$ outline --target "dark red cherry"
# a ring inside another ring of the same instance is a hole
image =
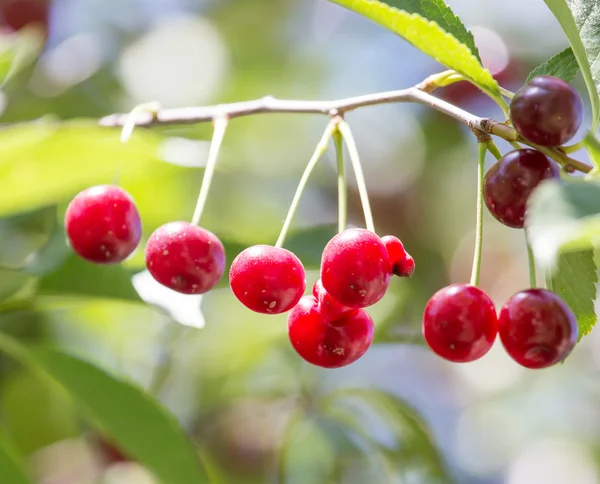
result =
[[[138,245],[141,238],[142,229],[141,220],[133,198],[126,191],[119,187],[110,185],[101,185],[86,189],[75,196],[68,206],[65,215],[65,230],[72,249],[81,257],[91,262],[101,264],[110,264],[119,263],[131,255]]]
[[[319,310],[324,320],[328,322],[333,321],[347,315],[352,315],[357,314],[358,310],[357,308],[350,308],[341,304],[330,295],[324,288],[320,279],[318,279],[313,287],[313,295],[316,299]]]
[[[12,30],[17,31],[28,25],[35,24],[47,30],[49,18],[50,3],[49,0],[0,0],[0,28],[5,26]]]
[[[225,267],[225,251],[223,245],[216,235],[207,230],[183,221],[168,223],[160,227],[153,232],[148,241],[145,252],[146,263],[148,270],[157,282],[169,288],[184,294],[203,294],[214,288],[223,275]]]
[[[496,312],[493,302],[485,292],[475,286],[464,284],[454,284],[441,289],[432,296],[426,306],[423,318],[423,333],[426,341],[432,350],[441,357],[454,362],[468,362],[476,360],[486,354],[492,346],[498,331],[498,325]]]
[[[559,178],[559,168],[539,151],[531,149],[519,149],[507,153],[490,168],[484,177],[484,199],[487,207],[492,215],[503,224],[515,228],[523,228],[527,202],[532,192],[544,179]]]
[[[528,289],[517,293],[510,298],[502,308],[499,315],[499,336],[502,343],[507,352],[516,362],[525,367],[535,369],[548,367],[565,359],[574,347],[578,339],[578,330],[577,319],[567,304],[558,296],[552,292],[544,289]]]
[[[327,322],[320,311],[317,301],[311,294],[303,297],[292,311],[288,314],[288,333],[292,346],[301,357],[311,364],[327,368],[337,368],[349,365],[364,355],[371,344],[374,333],[374,327],[373,322],[367,312],[361,309],[354,314],[347,315],[333,322]]]
[[[400,277],[411,277],[415,269],[415,263],[413,258],[406,252],[402,242],[395,236],[388,235],[381,238],[381,240],[386,248],[392,268],[392,273]]]
[[[389,285],[391,273],[391,266],[387,250],[379,237],[373,232],[363,229],[349,229],[334,236],[327,244],[322,255],[320,276],[323,285],[329,294],[340,303],[348,307],[361,308],[369,306],[379,301],[385,294]]]
[[[229,272],[230,285],[235,296],[247,307],[255,312],[271,314],[279,314],[287,311],[294,307],[303,295],[306,287],[306,280],[304,267],[298,257],[286,249],[265,245],[257,245],[243,250],[234,260]]]
[[[539,76],[534,78],[515,93],[510,105],[510,117],[513,124],[522,137],[532,143],[542,146],[559,146],[570,140],[576,133],[582,123],[583,115],[583,102],[577,91],[569,84],[560,78],[549,76]]]

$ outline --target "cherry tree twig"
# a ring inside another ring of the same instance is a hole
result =
[[[514,128],[502,122],[477,116],[430,94],[436,87],[427,79],[421,83],[408,89],[381,92],[335,100],[324,101],[284,100],[269,96],[254,100],[209,106],[162,109],[152,112],[140,113],[135,120],[136,127],[147,127],[165,125],[178,125],[210,122],[221,117],[229,119],[265,113],[297,113],[326,115],[331,117],[344,114],[362,107],[393,103],[411,102],[427,106],[453,118],[469,127],[476,134],[491,134],[511,142],[517,141],[530,145],[526,140],[521,139]],[[571,158],[558,148],[544,148],[544,153],[566,168],[588,173],[592,168],[589,164]],[[104,127],[121,127],[127,123],[130,115],[117,113],[101,118],[98,123]]]

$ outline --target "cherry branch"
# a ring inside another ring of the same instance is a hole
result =
[[[479,117],[430,94],[436,87],[431,81],[435,75],[415,86],[406,89],[374,93],[365,95],[327,101],[284,100],[269,96],[254,100],[209,106],[168,109],[159,109],[154,112],[140,112],[135,119],[135,126],[144,127],[163,125],[178,125],[211,122],[218,117],[230,119],[258,114],[271,113],[319,114],[330,116],[342,116],[346,113],[362,107],[384,104],[412,102],[430,107],[466,125],[481,139],[489,135],[494,135],[511,142],[519,142],[537,148],[556,161],[568,171],[576,170],[587,173],[593,169],[590,165],[572,158],[558,148],[540,148],[522,139],[514,128],[504,123],[488,118]],[[100,119],[99,124],[104,127],[123,127],[128,121],[131,123],[130,115],[117,113]]]

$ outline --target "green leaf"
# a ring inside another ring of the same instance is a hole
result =
[[[377,23],[401,36],[410,43],[445,66],[456,71],[461,74],[493,98],[499,100],[501,97],[498,84],[489,71],[482,66],[478,59],[469,48],[443,29],[435,22],[427,20],[417,13],[412,14],[398,9],[376,0],[330,0],[333,2],[343,6]]]
[[[566,182],[547,180],[538,186],[530,198],[525,220],[535,257],[543,269],[551,268],[556,264],[559,252],[577,251],[589,249],[590,244],[596,247],[600,242],[600,185],[593,180]]]
[[[52,349],[35,349],[33,355],[46,372],[66,389],[88,415],[130,456],[147,467],[163,482],[171,484],[192,484],[207,483],[208,479],[201,468],[198,456],[177,420],[148,395],[140,389],[129,383],[112,376],[89,363]]]
[[[567,82],[571,82],[579,70],[579,66],[571,48],[569,47],[553,56],[545,62],[535,68],[529,75],[526,82],[537,76],[553,76],[561,78]]]
[[[41,278],[39,285],[39,293],[56,296],[75,296],[122,299],[132,301],[141,301],[132,284],[130,273],[119,265],[98,265],[87,262],[71,253],[59,269]]]
[[[600,5],[597,0],[544,0],[547,5],[559,22],[568,39],[583,75],[589,94],[592,111],[592,131],[596,130],[600,117],[600,97],[598,93],[600,89]]]
[[[385,0],[385,3],[411,14],[418,14],[427,19],[436,22],[442,29],[451,34],[459,41],[468,47],[475,56],[480,60],[479,53],[474,40],[473,35],[463,24],[460,19],[443,0]]]
[[[201,484],[209,482],[193,446],[175,417],[165,409],[149,395],[135,385],[110,374],[85,361],[53,349],[39,347],[32,349],[25,348],[16,340],[0,332],[0,349],[19,361],[40,376],[49,379],[49,383],[58,383],[73,399],[91,421],[129,456],[148,468],[162,482],[172,484]]]
[[[579,329],[579,335],[580,339],[591,331],[597,321],[597,317],[594,302],[597,294],[596,285],[598,278],[596,263],[594,257],[594,250],[591,248],[587,250],[560,254],[557,266],[548,279],[549,284],[548,288],[560,296],[570,307],[577,318]]]
[[[24,465],[21,458],[17,453],[10,442],[2,435],[0,433],[0,482],[14,484],[31,484],[32,482],[27,475]]]
[[[22,69],[32,64],[41,52],[44,45],[44,35],[36,28],[26,28],[13,35],[2,35],[0,38],[0,87],[2,87],[15,75]]]
[[[591,176],[598,173],[597,172],[600,168],[600,142],[595,136],[592,132],[589,132],[584,139],[584,143],[585,147],[589,153],[590,159],[594,166],[594,171],[589,175]]]
[[[137,131],[127,144],[121,144],[117,131],[82,121],[62,124],[34,123],[16,125],[0,130],[0,216],[34,209],[66,200],[79,191],[92,185],[104,183],[113,183],[116,177],[153,177],[153,163],[159,165],[162,171],[169,169],[169,173],[176,173],[187,169],[160,162],[157,158],[157,150],[163,138],[151,132]]]
[[[378,446],[389,464],[396,468],[396,473],[409,473],[413,470],[422,476],[425,472],[427,483],[452,483],[452,479],[440,452],[422,417],[408,404],[392,393],[375,389],[367,389],[354,388],[337,390],[324,397],[325,407],[327,414],[339,417],[348,424],[368,441],[369,428],[361,424],[366,419],[360,414],[352,416],[356,411],[344,410],[344,401],[348,402],[354,400],[368,405],[373,414],[378,416],[386,426],[394,435],[396,442],[394,446]]]

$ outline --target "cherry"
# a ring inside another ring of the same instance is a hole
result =
[[[392,273],[400,277],[411,277],[415,269],[415,263],[413,258],[406,252],[402,243],[397,237],[389,235],[381,238],[382,241],[387,251],[392,268]]]
[[[101,264],[110,264],[119,263],[131,255],[138,245],[141,238],[142,229],[140,217],[133,198],[123,189],[113,185],[99,185],[84,190],[75,196],[68,206],[65,215],[65,230],[72,249],[81,257],[91,262]]]
[[[303,296],[288,316],[288,333],[292,346],[302,358],[312,364],[327,368],[337,368],[349,365],[361,357],[367,350],[371,344],[374,333],[373,321],[366,311],[359,309],[353,314],[348,314],[333,322],[328,322],[320,311],[317,301],[313,295]]]
[[[567,304],[558,296],[552,292],[544,289],[528,289],[517,293],[510,298],[502,308],[499,315],[499,338],[510,357],[522,366],[533,369],[538,369],[551,366],[565,359],[574,347],[578,338],[578,330],[577,319]]]
[[[336,301],[324,288],[320,279],[318,279],[313,286],[313,295],[316,300],[321,314],[325,321],[330,322],[348,315],[354,315],[358,312],[358,308],[350,308]]]
[[[296,305],[304,293],[306,286],[305,270],[300,260],[291,252],[285,249],[266,245],[258,245],[248,248],[241,252],[233,261],[229,275],[231,289],[240,302],[250,309],[258,313],[279,314],[287,311]]]
[[[213,288],[221,278],[225,269],[225,251],[222,243],[212,232],[186,222],[178,221],[168,223],[155,230],[151,235],[148,241],[145,252],[146,265],[152,276],[161,284],[182,294],[204,294]]]
[[[549,76],[539,76],[534,78],[517,91],[510,104],[510,117],[514,126],[524,139],[532,143],[543,146],[559,146],[571,139],[576,133],[581,124],[583,117],[583,102],[577,91],[569,84],[560,78]]]
[[[362,308],[374,304],[384,296],[388,287],[392,270],[387,250],[379,237],[373,232],[363,229],[348,229],[334,236],[325,247],[322,255],[320,276],[323,285],[329,294],[336,300],[347,307]]]
[[[487,171],[484,181],[484,200],[491,214],[500,222],[510,227],[517,228],[523,228],[527,201],[533,191],[542,180],[552,178],[559,178],[559,169],[545,155],[538,151],[531,149],[518,149],[506,154]]]
[[[423,318],[423,331],[426,342],[435,353],[441,357],[454,362],[468,362],[476,360],[486,354],[492,346],[497,335],[498,327],[496,311],[493,302],[485,292],[475,286],[464,284],[454,284],[441,289],[432,296],[426,306]]]
[[[19,31],[26,26],[32,24],[37,24],[47,30],[50,6],[48,0],[0,0],[0,27],[6,26],[15,31]]]

